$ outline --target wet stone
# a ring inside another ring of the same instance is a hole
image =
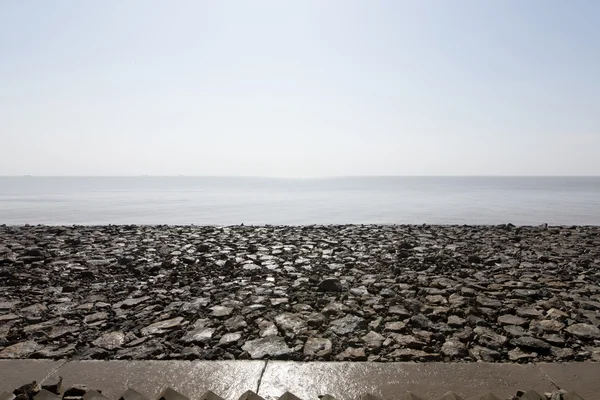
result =
[[[157,355],[161,353],[165,349],[157,343],[149,343],[147,344],[142,344],[138,346],[122,349],[117,351],[115,358],[118,359],[148,359]]]
[[[421,350],[411,349],[398,349],[389,354],[389,356],[392,360],[399,361],[437,361],[441,359],[440,355],[433,353],[428,353]]]
[[[108,317],[108,313],[106,312],[96,312],[98,313],[91,314],[84,317],[84,323],[89,324],[100,321],[106,320]]]
[[[235,333],[228,333],[222,336],[220,340],[219,339],[219,344],[223,345],[238,342],[242,337],[242,333],[238,332],[233,332]]]
[[[347,360],[352,361],[363,361],[367,359],[365,351],[363,348],[354,348],[350,347],[335,356],[335,359],[341,361]]]
[[[97,339],[92,342],[95,346],[103,348],[107,350],[115,350],[121,348],[125,342],[125,337],[124,333],[119,331],[111,332],[105,334],[101,336]]]
[[[511,345],[517,346],[521,348],[539,350],[548,350],[552,347],[550,344],[542,340],[528,336],[520,336],[522,337],[515,338],[510,341]]]
[[[576,323],[566,328],[565,330],[572,335],[578,338],[586,340],[600,340],[600,330],[598,327],[588,324],[580,323]]]
[[[499,308],[502,306],[502,302],[496,299],[489,298],[484,296],[478,296],[476,299],[477,303],[481,306],[491,308]]]
[[[423,329],[425,329],[429,328],[432,324],[431,320],[430,320],[425,316],[421,314],[417,314],[419,315],[415,315],[410,318],[410,324],[415,327]]]
[[[468,357],[469,353],[465,345],[461,342],[457,340],[450,340],[445,341],[441,349],[441,353],[446,356],[454,359],[458,359]]]
[[[474,346],[470,349],[470,353],[474,359],[479,360],[485,362],[494,362],[500,359],[502,355],[500,352],[485,347],[479,346]]]
[[[326,306],[322,309],[321,313],[326,316],[333,316],[343,314],[349,311],[349,307],[341,303],[336,302],[332,302]]]
[[[561,346],[565,344],[565,339],[561,336],[557,334],[547,334],[543,336],[543,340],[547,342],[557,346]]]
[[[505,325],[504,327],[503,325],[503,330],[510,335],[514,337],[521,337],[519,336],[529,335],[530,333],[522,327],[521,326],[509,325]]]
[[[294,350],[287,346],[283,338],[278,336],[270,336],[263,338],[246,342],[242,347],[242,350],[247,351],[253,359],[261,359],[266,356],[273,357],[277,357],[291,353]]]
[[[275,322],[278,327],[287,335],[293,336],[297,335],[306,331],[308,327],[306,322],[299,314],[289,313],[283,313],[275,316]]]
[[[389,308],[388,313],[392,315],[394,315],[401,319],[403,319],[408,318],[412,316],[412,313],[406,310],[406,308],[398,306],[393,306]],[[419,307],[419,312],[420,310],[420,305]]]
[[[402,347],[410,348],[415,349],[421,349],[427,344],[419,339],[411,335],[406,335],[398,334],[393,336],[393,340]]]
[[[183,303],[180,309],[183,312],[187,312],[194,313],[204,308],[210,304],[210,299],[206,297],[201,297],[188,302]]]
[[[332,342],[328,339],[324,338],[310,337],[306,342],[303,350],[305,356],[312,357],[326,357],[330,355],[332,351]]]
[[[225,321],[224,325],[228,331],[237,331],[247,327],[247,323],[243,317],[238,315],[231,318]]]
[[[206,342],[210,341],[216,330],[215,328],[209,327],[206,325],[210,324],[210,320],[206,319],[200,319],[195,322],[193,326],[192,330],[188,331],[182,338],[183,343],[197,343]]]
[[[498,317],[497,321],[499,324],[506,325],[527,326],[530,322],[526,319],[518,316],[512,315],[503,315]]]
[[[517,348],[518,349],[513,349],[508,352],[509,359],[512,361],[528,361],[536,358],[537,357],[537,353],[533,352],[528,352]]]
[[[517,315],[524,318],[531,319],[540,319],[544,316],[543,315],[541,311],[535,308],[531,307],[522,307],[517,309]]]
[[[44,347],[31,340],[29,341],[20,342],[4,348],[0,353],[0,359],[3,358],[15,359],[22,358],[28,358],[32,354]]]
[[[123,301],[117,303],[112,307],[117,308],[131,308],[136,306],[149,300],[151,298],[147,296],[143,296],[145,297],[131,298],[127,299]]]
[[[368,348],[374,349],[378,349],[382,347],[383,342],[385,341],[385,337],[378,333],[373,331],[371,331],[365,335],[361,338],[362,340]]]
[[[57,339],[68,335],[75,334],[79,332],[79,326],[60,325],[59,326],[55,326],[47,333],[47,337],[51,339]]]
[[[406,324],[403,322],[396,321],[394,322],[390,322],[386,323],[384,327],[384,331],[395,332],[401,332],[405,330]]]
[[[4,314],[0,315],[0,322],[10,321],[20,319],[20,318],[18,315],[14,314]]]
[[[339,335],[343,335],[348,334],[357,330],[362,323],[365,322],[363,318],[352,315],[348,315],[344,317],[333,321],[332,321],[329,328],[331,331]]]
[[[455,328],[459,327],[463,327],[466,323],[466,320],[460,317],[455,315],[452,315],[448,317],[448,325]]]
[[[260,321],[258,324],[259,330],[260,328],[259,335],[259,336],[264,337],[277,335],[278,334],[278,330],[276,326],[273,322],[269,321]]]
[[[144,336],[157,335],[161,335],[174,328],[181,326],[183,321],[183,317],[177,317],[172,319],[161,321],[159,321],[149,325],[141,330],[141,334]]]
[[[233,308],[221,306],[213,306],[215,307],[211,307],[212,312],[211,315],[215,317],[225,317],[231,315],[233,311]]]
[[[553,320],[541,320],[543,321],[539,321],[539,326],[540,324],[541,329],[547,332],[560,332],[565,326],[566,325],[560,322],[561,321]]]
[[[492,330],[488,328],[482,327],[477,327],[473,330],[477,335],[477,341],[482,345],[493,349],[497,349],[501,348],[505,345],[508,340],[506,336],[498,334]]]
[[[0,301],[0,311],[12,311],[20,302],[18,301]]]

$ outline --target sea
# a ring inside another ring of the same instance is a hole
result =
[[[174,177],[0,177],[0,224],[95,225],[113,224],[228,225],[398,224],[457,224],[574,225],[600,225],[600,177],[352,177],[311,179],[289,178],[196,177],[179,176]]]

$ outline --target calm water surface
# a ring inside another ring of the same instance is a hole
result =
[[[315,179],[229,178],[186,177],[75,177],[63,178],[33,177],[0,177],[0,224],[215,224],[220,225],[241,224],[325,224],[366,223],[493,224],[497,223],[530,224],[575,224],[600,225],[600,177],[370,177]]]

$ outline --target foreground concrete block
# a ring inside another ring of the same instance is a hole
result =
[[[16,388],[33,381],[40,383],[49,375],[66,362],[64,361],[40,360],[0,360],[0,393],[5,392],[11,393]]]
[[[44,389],[42,389],[36,396],[35,394],[34,400],[61,400],[61,396],[51,392]]]
[[[573,396],[577,395],[586,400],[600,399],[600,363],[588,363],[590,362],[580,363],[575,362],[573,363],[543,363],[537,364],[541,371],[561,389],[570,392],[569,396]]]

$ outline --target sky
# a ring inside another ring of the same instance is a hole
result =
[[[596,0],[452,0],[381,0],[254,0],[250,1],[156,0],[49,1],[37,0],[1,0],[0,9],[0,175],[213,175],[308,177],[363,175],[600,175],[600,2]]]

